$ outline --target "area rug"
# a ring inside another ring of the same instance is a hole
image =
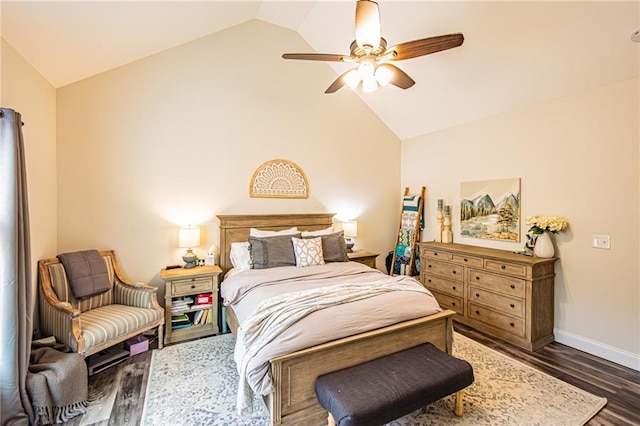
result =
[[[390,423],[390,426],[464,425],[583,425],[606,404],[606,399],[598,397],[525,365],[455,332],[453,354],[470,362],[474,369],[475,383],[465,390],[463,418],[453,415],[454,397],[448,397]],[[170,346],[153,352],[142,418],[142,425],[222,425],[263,426],[269,424],[267,411],[262,402],[255,400],[253,414],[240,417],[234,412],[238,377],[233,357],[234,336],[227,334]]]

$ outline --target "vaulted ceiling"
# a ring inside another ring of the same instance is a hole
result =
[[[631,42],[630,35],[640,24],[640,7],[637,1],[609,2],[577,1],[559,2],[411,1],[379,0],[383,34],[390,45],[421,38],[456,32],[464,33],[465,43],[459,48],[396,63],[417,82],[409,90],[387,87],[372,93],[358,93],[363,100],[402,140],[638,76],[640,67],[640,43]],[[1,2],[2,36],[55,87],[60,87],[252,19],[258,19],[297,31],[316,52],[347,54],[353,37],[355,1],[150,1],[128,2],[102,1],[5,1]],[[332,66],[338,75],[351,66],[341,63],[314,63],[315,66]],[[291,61],[291,67],[310,66],[299,61]]]

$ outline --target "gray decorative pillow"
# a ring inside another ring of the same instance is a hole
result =
[[[348,262],[349,260],[347,253],[346,245],[344,239],[344,231],[340,231],[327,235],[321,235],[323,255],[325,263],[334,262]],[[305,237],[308,238],[315,238],[313,237]]]
[[[300,232],[299,234],[274,236],[268,237],[249,237],[250,249],[253,269],[264,269],[285,266],[295,266],[296,263],[292,240],[292,237],[300,238]]]

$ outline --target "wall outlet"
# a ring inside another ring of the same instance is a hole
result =
[[[604,249],[610,249],[610,236],[608,235],[593,235],[592,238],[592,246],[593,248]]]

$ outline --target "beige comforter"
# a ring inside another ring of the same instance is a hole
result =
[[[289,327],[268,344],[261,348],[249,362],[246,371],[246,378],[253,391],[258,394],[265,395],[272,392],[272,382],[269,369],[269,360],[274,357],[340,338],[379,328],[396,323],[429,315],[442,310],[430,293],[418,293],[414,291],[394,291],[359,300],[322,309],[311,313]],[[419,282],[409,277],[389,277],[381,272],[355,262],[343,262],[303,268],[287,267],[244,271],[224,280],[221,286],[221,294],[224,304],[231,307],[236,314],[241,325],[263,301],[286,293],[347,283],[359,283],[378,282],[386,279],[394,281],[400,279],[412,285],[421,287]]]

